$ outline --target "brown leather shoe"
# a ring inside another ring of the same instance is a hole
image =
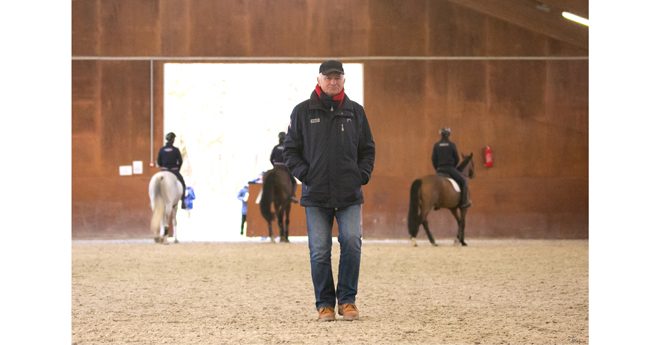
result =
[[[318,310],[319,314],[318,319],[320,321],[335,321],[335,312],[333,307],[323,307]]]
[[[339,305],[338,310],[339,315],[343,315],[343,320],[354,320],[359,319],[359,313],[355,304],[353,303],[345,303],[347,304]]]

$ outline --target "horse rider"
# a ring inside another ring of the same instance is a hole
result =
[[[472,206],[472,204],[468,196],[468,190],[467,179],[455,168],[460,162],[457,149],[455,144],[449,140],[450,130],[448,127],[444,127],[440,130],[441,138],[439,142],[435,143],[432,156],[432,162],[435,169],[438,174],[447,174],[459,184],[461,191],[461,195],[460,202],[461,208],[466,208]]]
[[[180,169],[182,165],[182,156],[179,149],[173,146],[173,143],[176,136],[172,131],[166,135],[166,145],[160,149],[157,159],[157,164],[161,167],[163,171],[168,171],[174,174],[182,185],[181,208],[186,210],[186,206],[184,201],[186,192],[186,185],[184,179],[180,173]]]
[[[286,134],[285,132],[280,132],[278,135],[279,142],[278,145],[275,145],[271,152],[270,161],[273,165],[274,168],[279,168],[285,170],[289,176],[291,180],[294,194],[291,198],[292,202],[297,203],[299,202],[295,197],[295,191],[297,186],[297,182],[295,178],[285,164],[285,161],[283,157],[283,146]]]

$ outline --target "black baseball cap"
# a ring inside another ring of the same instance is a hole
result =
[[[344,74],[344,71],[342,63],[338,61],[333,60],[329,60],[324,62],[320,65],[319,72],[323,74],[324,75],[326,75],[333,72],[337,72],[343,74]]]

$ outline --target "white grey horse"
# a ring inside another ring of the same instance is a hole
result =
[[[150,180],[149,187],[150,205],[153,211],[150,229],[156,235],[155,242],[158,243],[168,244],[167,240],[168,236],[168,228],[170,216],[172,216],[174,243],[178,243],[176,227],[177,226],[176,217],[178,206],[183,191],[183,187],[174,174],[166,171],[162,171],[155,174]]]

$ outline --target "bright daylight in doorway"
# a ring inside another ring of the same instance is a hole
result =
[[[238,191],[251,180],[258,178],[261,173],[272,168],[269,158],[272,148],[278,143],[277,134],[282,131],[286,132],[291,112],[295,105],[309,98],[315,86],[320,63],[308,64],[265,64],[169,63],[164,66],[164,133],[173,132],[177,135],[174,145],[181,150],[184,161],[181,172],[188,186],[193,187],[196,198],[190,211],[178,210],[178,240],[183,241],[237,241],[244,238],[240,235],[241,203],[237,198]],[[363,75],[362,64],[344,64],[346,75],[346,93],[354,100],[363,105]]]

